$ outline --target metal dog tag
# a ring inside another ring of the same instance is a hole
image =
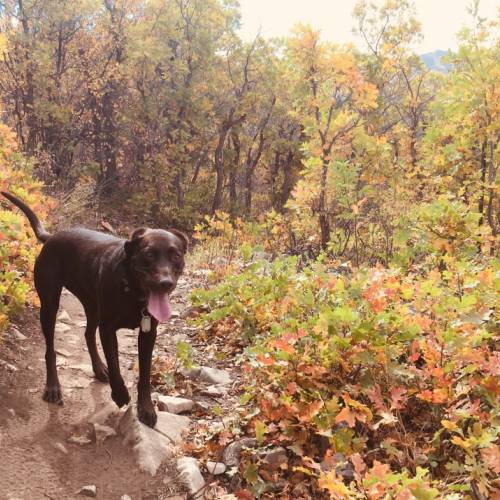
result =
[[[145,333],[149,333],[151,330],[151,317],[148,315],[143,315],[141,319],[140,327],[141,331]]]

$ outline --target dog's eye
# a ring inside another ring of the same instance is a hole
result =
[[[171,251],[170,254],[171,259],[175,262],[177,262],[181,259],[181,255],[177,252],[175,251]]]

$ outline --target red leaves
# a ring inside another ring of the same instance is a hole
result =
[[[402,387],[394,387],[391,391],[390,396],[391,394],[391,409],[403,410],[404,404],[407,400],[406,394],[407,390]]]

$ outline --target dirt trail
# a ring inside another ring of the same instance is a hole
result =
[[[11,338],[7,333],[0,348],[0,357],[4,364],[0,369],[0,499],[4,500],[57,500],[83,498],[78,493],[82,487],[89,484],[97,486],[97,499],[119,500],[122,495],[129,495],[132,500],[166,498],[175,493],[175,485],[167,464],[153,477],[139,471],[130,448],[124,445],[120,436],[112,437],[101,443],[73,444],[67,441],[71,435],[81,436],[89,433],[89,417],[111,402],[109,386],[94,380],[84,337],[85,317],[79,301],[66,291],[62,293],[60,311],[67,311],[69,318],[58,320],[59,329],[56,333],[56,347],[60,380],[63,388],[64,406],[46,404],[41,397],[45,379],[44,344],[38,321],[38,314],[30,312],[18,329],[27,339]],[[121,370],[135,402],[135,373],[133,366],[137,359],[137,338],[133,331],[119,331],[119,337]]]

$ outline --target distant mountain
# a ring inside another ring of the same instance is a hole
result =
[[[423,54],[420,56],[425,65],[431,70],[440,72],[444,73],[448,73],[451,69],[451,65],[443,62],[442,58],[448,54],[448,52],[443,50],[436,50],[436,51]]]

